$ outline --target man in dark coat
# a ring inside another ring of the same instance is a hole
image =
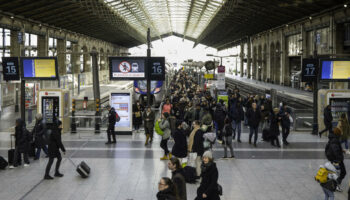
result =
[[[10,166],[10,169],[12,169],[18,166],[21,155],[23,152],[24,162],[25,162],[24,166],[29,166],[28,151],[29,145],[30,135],[26,128],[25,124],[22,119],[18,119],[16,120],[15,135],[15,150],[13,162],[13,166]]]
[[[287,107],[286,103],[283,103],[283,106],[280,111],[281,122],[282,130],[282,135],[283,143],[284,145],[288,145],[289,143],[287,140],[288,135],[289,135],[291,123],[290,120],[291,109]]]
[[[187,141],[186,136],[182,127],[182,121],[178,120],[176,122],[176,129],[172,136],[174,139],[174,145],[172,149],[172,155],[178,158],[183,158],[187,157]]]
[[[55,172],[54,176],[57,177],[63,177],[63,173],[62,175],[59,171],[59,169],[62,158],[60,151],[61,150],[65,154],[66,151],[61,139],[62,122],[58,120],[55,120],[54,123],[52,131],[50,134],[49,139],[48,149],[49,159],[46,169],[44,179],[45,179],[49,180],[54,179],[49,175],[52,164],[53,164],[54,158],[57,158]]]
[[[233,139],[235,139],[236,135],[236,129],[237,131],[237,140],[240,144],[241,142],[240,138],[241,136],[241,123],[244,119],[244,113],[241,98],[237,98],[239,99],[232,105],[231,110],[231,116],[233,132]]]
[[[344,155],[343,155],[345,152],[342,148],[340,141],[341,131],[338,127],[334,128],[333,133],[329,135],[329,140],[327,145],[329,146],[328,150],[326,145],[326,155],[330,155],[329,154],[332,156],[327,156],[327,159],[333,163],[335,163],[334,165],[339,167],[340,171],[340,174],[337,180],[338,185],[337,188],[338,191],[342,191],[341,190],[339,186],[346,175],[346,170],[343,160],[344,162]]]
[[[107,108],[109,112],[108,115],[108,126],[107,131],[108,141],[105,143],[108,144],[116,143],[116,138],[114,130],[115,128],[115,123],[117,122],[116,115],[117,114],[114,108],[109,106]],[[113,142],[111,141],[111,135],[113,139]]]
[[[250,131],[249,138],[249,144],[251,144],[251,139],[254,133],[254,145],[256,148],[257,144],[258,134],[258,130],[259,124],[261,120],[261,114],[259,109],[257,109],[257,105],[256,103],[252,103],[252,108],[248,110],[246,115],[248,119],[248,123]]]
[[[187,200],[186,182],[185,179],[184,172],[182,168],[181,164],[178,158],[174,157],[172,157],[169,162],[168,164],[168,168],[172,171],[172,181],[176,187],[177,191],[177,195],[179,198],[179,200]]]
[[[38,113],[35,118],[36,118],[36,122],[32,132],[34,138],[34,142],[35,146],[37,149],[34,160],[38,160],[40,157],[41,149],[43,150],[47,157],[48,155],[47,142],[44,138],[46,135],[47,130],[45,122],[43,120],[42,114]]]
[[[216,166],[216,164],[213,160],[212,154],[210,151],[206,151],[203,156],[203,162],[201,167],[202,169],[201,177],[202,179],[199,187],[197,190],[197,196],[194,200],[220,200],[218,189],[218,176],[219,178],[218,170]]]
[[[219,140],[222,140],[222,134],[224,126],[224,122],[226,117],[226,112],[223,105],[220,103],[217,104],[217,105],[213,116],[217,126],[217,136]]]
[[[319,137],[321,137],[323,133],[327,131],[327,130],[329,131],[329,135],[331,135],[332,129],[332,125],[333,117],[331,111],[331,107],[332,106],[328,105],[324,108],[324,121],[325,129],[320,132],[319,133]]]
[[[273,146],[275,146],[275,141],[277,147],[280,147],[280,145],[278,137],[280,134],[279,129],[279,125],[281,118],[278,113],[279,113],[279,109],[277,108],[275,108],[273,112],[270,116],[270,123],[269,134],[269,138],[267,139],[270,139],[272,147]]]
[[[153,132],[154,128],[155,114],[152,110],[150,106],[148,106],[143,114],[144,124],[145,132],[146,136],[146,140],[145,145],[149,144],[148,143],[149,138],[150,139],[150,143],[154,142],[153,141]]]

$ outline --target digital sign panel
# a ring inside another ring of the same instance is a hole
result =
[[[110,79],[113,80],[129,80],[146,79],[146,71],[145,73],[146,65],[146,57],[109,57],[110,71]]]
[[[165,58],[163,57],[151,57],[148,62],[150,67],[149,68],[149,75],[151,80],[157,80],[164,81],[165,79]]]
[[[132,99],[130,92],[124,93],[126,92],[114,92],[110,94],[110,103],[111,107],[113,107],[119,116],[120,117],[120,121],[115,123],[115,127],[119,127],[115,130],[120,131],[131,131],[132,129]]]
[[[3,78],[5,81],[14,80],[20,80],[19,69],[18,57],[4,57],[2,58],[3,74]]]
[[[319,60],[317,59],[303,59],[302,62],[302,77],[301,75],[302,82],[312,82],[317,80],[318,71],[319,65]]]
[[[57,80],[58,78],[57,58],[53,57],[42,58],[36,57],[30,57],[26,58],[21,58],[22,68],[22,78],[25,79],[30,80],[34,79],[45,80]]]
[[[350,81],[350,60],[338,59],[324,59],[326,60],[321,60],[321,68],[320,79],[324,81]]]

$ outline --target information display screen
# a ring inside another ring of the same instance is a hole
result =
[[[321,69],[320,78],[321,80],[336,81],[350,81],[350,60],[321,60]]]
[[[33,57],[29,58],[21,58],[22,65],[23,69],[22,78],[25,79],[32,79],[51,80],[56,80],[58,79],[57,58],[53,57],[43,58],[36,58]]]
[[[120,121],[115,124],[115,126],[121,128],[121,127],[126,128],[131,128],[132,123],[131,112],[132,114],[131,106],[132,108],[131,101],[131,97],[130,93],[111,93],[111,102],[110,100],[111,105],[115,110],[120,117]],[[117,131],[119,130],[121,129],[117,129]]]
[[[164,81],[165,79],[165,58],[163,57],[151,57],[149,60],[150,68],[149,75],[151,80],[159,80]]]
[[[126,80],[145,79],[146,77],[146,72],[145,74],[146,64],[146,58],[144,57],[109,57],[110,69],[110,79],[113,80]]]
[[[19,72],[19,68],[18,57],[4,57],[2,58],[3,74],[3,78],[5,81],[14,80],[20,80]]]
[[[301,75],[302,82],[312,82],[317,80],[317,76],[318,72],[319,60],[317,59],[303,59],[302,62],[302,77]]]

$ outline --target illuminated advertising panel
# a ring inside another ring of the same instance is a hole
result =
[[[132,97],[130,92],[114,92],[110,94],[110,101],[111,107],[113,107],[119,116],[120,117],[120,121],[115,123],[116,131],[116,132],[121,131],[132,131]]]

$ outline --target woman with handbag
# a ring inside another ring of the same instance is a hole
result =
[[[160,119],[159,126],[160,128],[163,132],[162,139],[160,145],[160,146],[164,151],[164,155],[161,159],[160,157],[161,160],[166,160],[170,159],[172,155],[171,154],[168,149],[168,148],[167,144],[169,139],[171,135],[171,133],[170,124],[168,119],[170,115],[168,115],[170,114],[166,112],[162,114],[162,119]]]
[[[142,116],[143,108],[139,102],[140,101],[136,101],[136,102],[133,106],[133,122],[134,128],[137,133],[139,132],[140,125],[142,125]]]
[[[201,166],[202,171],[200,175],[202,179],[199,187],[197,190],[197,196],[194,200],[220,200],[220,196],[219,195],[220,193],[219,188],[221,188],[218,183],[218,175],[219,177],[218,170],[216,164],[213,159],[212,153],[210,151],[206,151],[203,155],[203,159],[202,157],[203,162]]]

